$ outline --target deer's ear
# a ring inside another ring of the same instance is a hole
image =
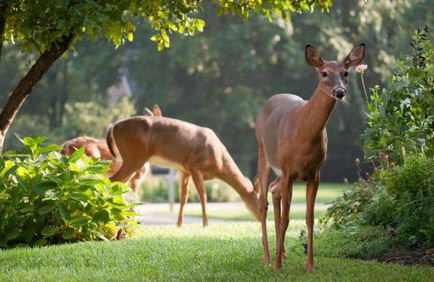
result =
[[[143,115],[146,116],[153,116],[153,112],[149,109],[146,107],[144,109]]]
[[[346,57],[343,62],[344,62],[345,66],[347,69],[358,65],[362,62],[365,56],[365,46],[367,46],[363,43],[360,44],[360,45],[354,48],[353,49]]]
[[[160,105],[154,105],[152,110],[153,116],[158,117],[162,117],[162,112],[160,107],[158,106]]]
[[[319,67],[320,66],[324,63],[321,57],[319,52],[312,46],[310,45],[306,45],[305,52],[305,58],[307,62],[308,63],[313,66],[315,67]]]

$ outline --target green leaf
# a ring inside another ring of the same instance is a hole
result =
[[[69,160],[71,162],[76,162],[78,160],[84,155],[85,149],[86,148],[82,147],[81,148],[77,150],[72,154],[70,155]]]
[[[66,240],[71,240],[73,236],[74,232],[73,230],[66,230],[62,232],[62,238]]]
[[[48,238],[58,234],[60,229],[58,228],[60,227],[55,226],[53,227],[47,227],[43,228],[42,232],[40,233],[45,237],[43,238]]]
[[[74,200],[79,201],[87,202],[89,199],[89,198],[86,194],[80,193],[75,193],[68,195],[68,197]]]
[[[43,215],[48,213],[55,209],[56,207],[55,203],[48,203],[50,204],[46,204],[41,207],[38,211],[39,214]]]
[[[92,220],[94,223],[98,223],[102,222],[105,223],[109,222],[110,218],[110,216],[109,212],[103,209],[102,209],[96,213],[92,218]]]
[[[75,217],[70,220],[70,224],[78,227],[86,225],[89,222],[90,218],[86,216],[77,216],[79,217]]]
[[[68,221],[66,220],[70,219],[70,214],[68,212],[67,208],[64,204],[57,202],[56,205],[61,217],[64,221]]]
[[[41,148],[38,148],[36,152],[39,154],[43,154],[51,152],[58,151],[63,149],[62,147],[56,144],[52,144]]]

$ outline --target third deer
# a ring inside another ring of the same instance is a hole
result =
[[[305,51],[306,62],[316,68],[319,79],[319,83],[310,100],[306,101],[296,95],[288,94],[280,94],[272,96],[266,103],[258,115],[256,121],[256,134],[258,146],[258,166],[260,193],[260,204],[262,235],[264,254],[263,260],[266,265],[270,263],[266,223],[267,209],[268,180],[271,168],[277,176],[270,188],[274,189],[273,202],[275,210],[276,243],[276,261],[273,267],[276,271],[281,269],[284,252],[284,243],[285,235],[289,222],[289,211],[291,202],[293,181],[298,180],[307,181],[306,194],[306,223],[308,230],[307,242],[308,246],[306,267],[308,271],[314,271],[313,249],[314,204],[320,181],[320,169],[326,158],[327,146],[327,133],[325,127],[329,117],[337,101],[342,100],[347,95],[348,69],[361,63],[365,55],[365,44],[359,44],[341,62],[323,60],[320,54],[314,47],[307,45]]]

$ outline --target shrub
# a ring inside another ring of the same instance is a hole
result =
[[[381,188],[378,185],[374,180],[359,178],[359,180],[350,186],[350,189],[346,190],[341,197],[339,197],[332,201],[330,206],[327,210],[326,216],[320,220],[321,223],[326,225],[329,223],[336,229],[344,228],[346,226],[352,226],[361,223],[361,212],[365,210],[367,206],[371,204],[373,199]]]
[[[390,168],[377,172],[368,180],[359,179],[343,196],[335,200],[328,209],[325,217],[320,222],[329,223],[335,229],[350,230],[358,226],[380,226],[386,229],[393,229],[395,234],[391,234],[397,243],[408,245],[421,245],[425,244],[434,245],[434,160],[427,160],[414,157],[408,157],[405,163],[395,168]]]
[[[99,239],[114,239],[120,226],[135,227],[135,223],[130,221],[126,216],[135,215],[130,210],[130,206],[125,202],[122,196],[127,190],[127,186],[120,183],[112,183],[100,174],[108,170],[108,163],[90,158],[84,155],[84,149],[78,150],[70,156],[64,156],[57,152],[61,148],[57,145],[42,146],[46,137],[26,137],[20,140],[25,147],[24,151],[10,151],[3,154],[0,158],[0,247],[10,247],[18,244],[37,245],[44,245],[50,243],[68,242]]]
[[[403,163],[405,156],[405,152],[415,155],[426,156],[432,158],[434,154],[434,80],[433,76],[434,62],[434,49],[430,39],[428,27],[424,26],[416,31],[411,42],[414,51],[407,59],[398,61],[398,66],[389,87],[382,89],[375,87],[368,103],[368,125],[364,133],[364,150],[367,158],[378,160],[378,156],[382,153],[387,153],[394,163]]]
[[[316,255],[331,257],[345,257],[363,259],[373,259],[381,257],[392,245],[392,241],[384,227],[374,226],[354,226],[350,229],[342,230],[329,229],[321,233],[321,235],[315,240],[316,248]]]
[[[397,228],[397,236],[401,238],[403,242],[413,244],[427,242],[434,245],[434,171],[434,159],[419,159],[415,157],[409,157],[404,164],[392,170],[386,170],[381,173],[381,180],[387,191],[394,203],[394,223]],[[384,203],[379,206],[384,207]]]

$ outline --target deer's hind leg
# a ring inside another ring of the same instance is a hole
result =
[[[277,236],[276,247],[276,259],[275,263],[273,267],[274,270],[280,270],[282,266],[282,262],[284,251],[284,246],[285,234],[288,227],[289,221],[289,214],[290,206],[292,195],[292,190],[293,180],[288,175],[284,174],[280,178],[280,184],[282,196],[282,201],[281,199],[282,206],[282,210],[280,223],[278,232]]]
[[[147,162],[150,157],[150,153],[148,151],[144,142],[139,142],[139,144],[129,144],[128,140],[120,139],[115,139],[116,143],[120,156],[122,160],[122,163],[118,171],[113,175],[110,178],[111,181],[116,181],[127,182],[131,178],[134,173],[143,168],[144,164]],[[135,150],[132,148],[136,148]]]
[[[282,197],[280,183],[280,176],[278,176],[269,186],[269,190],[272,194],[273,205],[274,217],[276,240],[277,242],[277,237],[279,233],[279,229],[281,218],[281,201]],[[287,259],[287,254],[284,248],[283,250],[283,259]]]
[[[177,225],[179,227],[182,225],[183,221],[183,217],[184,207],[188,199],[189,189],[188,184],[190,177],[191,176],[187,173],[181,172],[180,175],[180,198],[179,200],[180,204],[180,208],[178,216]]]
[[[191,171],[191,176],[198,193],[201,205],[202,211],[202,215],[203,227],[209,226],[208,225],[208,220],[206,210],[207,200],[207,196],[204,184],[204,178],[202,173],[198,171]]]
[[[268,240],[266,221],[267,221],[268,201],[267,202],[268,188],[268,181],[270,173],[270,167],[267,162],[264,149],[263,144],[259,143],[258,146],[258,177],[260,185],[259,198],[259,206],[261,218],[262,241],[263,247],[263,262],[265,265],[269,265],[271,261],[270,258],[270,254]]]

